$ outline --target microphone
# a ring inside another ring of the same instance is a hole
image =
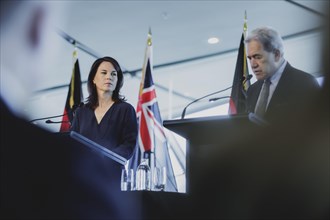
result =
[[[32,123],[36,121],[48,119],[60,117],[62,117],[68,114],[69,113],[66,113],[64,114],[52,116],[41,118],[34,119],[29,121],[29,123]],[[50,121],[52,120],[48,120],[46,121]]]
[[[215,94],[220,93],[232,88],[232,86],[229,87],[222,90],[217,91],[210,94],[208,94],[204,96],[194,100],[191,102],[187,104],[183,110],[181,117],[181,119],[185,119],[184,118],[186,111],[186,109],[192,104],[201,100],[207,97],[211,96]]]
[[[48,124],[59,123],[71,123],[68,121],[58,121],[47,120],[44,122]]]
[[[247,98],[247,92],[244,87],[245,87],[245,82],[246,84],[248,80],[249,81],[249,85],[250,85],[250,81],[249,80],[254,76],[250,74],[246,77],[244,75],[242,78],[242,82],[241,91],[245,98]]]
[[[246,77],[244,75],[242,78],[242,83],[243,85],[247,82],[246,81],[250,80],[253,76],[254,75],[250,74]]]
[[[82,106],[83,105],[85,104],[82,102],[78,103],[80,104],[75,104],[71,107],[73,108],[67,112],[67,113],[59,115],[52,116],[40,118],[34,119],[29,121],[29,123],[32,123],[36,121],[50,119],[60,117],[62,117],[66,115],[69,115],[69,119],[70,118],[70,114],[72,114],[77,108]],[[52,120],[47,120],[46,123],[55,123],[55,122],[50,121]],[[61,122],[56,122],[56,123],[60,123]],[[64,120],[63,122],[65,122]]]
[[[213,98],[209,99],[209,102],[213,102],[218,100],[226,98],[230,98],[230,96],[225,96],[221,97]]]
[[[247,82],[246,81],[250,80],[253,76],[254,75],[250,74],[246,77],[244,76],[243,75],[241,81],[243,85]],[[219,100],[219,99],[230,98],[230,96],[225,96],[221,97],[213,98],[209,99],[209,102],[213,102]]]

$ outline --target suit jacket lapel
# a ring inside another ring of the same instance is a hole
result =
[[[268,107],[268,109],[272,109],[272,108],[282,104],[285,101],[288,94],[288,89],[290,88],[291,84],[290,76],[290,72],[292,68],[290,64],[288,62],[284,70],[276,88],[273,94],[269,104]]]
[[[252,107],[251,111],[254,111],[259,95],[263,84],[263,82],[261,79],[259,82],[258,80],[255,84],[255,87],[253,91],[252,90],[251,99],[251,109]]]

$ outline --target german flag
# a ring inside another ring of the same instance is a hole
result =
[[[247,59],[245,46],[244,42],[245,38],[245,34],[247,30],[246,18],[245,14],[244,31],[241,37],[239,49],[237,59],[234,76],[232,87],[231,95],[229,103],[229,110],[228,115],[242,114],[246,113],[246,94],[247,90],[250,85],[250,77],[247,64]]]
[[[69,90],[68,92],[65,106],[61,125],[60,130],[60,132],[65,132],[69,131],[73,117],[73,112],[74,110],[83,100],[82,86],[80,73],[79,62],[78,58],[77,57],[77,51],[75,50],[73,54],[74,60],[74,67],[72,73],[71,80],[69,86]]]

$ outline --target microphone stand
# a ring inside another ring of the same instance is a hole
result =
[[[68,114],[66,113],[67,114],[55,115],[57,116],[52,116],[41,118],[34,119],[29,121],[29,123],[32,123],[36,121],[48,119],[60,117],[62,117]],[[50,121],[52,120],[47,120],[46,123],[52,123]]]
[[[66,115],[70,114],[76,110],[76,108],[77,108],[83,105],[84,104],[82,101],[81,103],[73,105],[72,109],[67,112],[67,113],[59,115],[52,116],[40,118],[34,119],[28,122],[31,123],[32,123],[36,121],[50,119],[60,117],[62,117]],[[67,121],[54,122],[50,120],[48,120],[44,123],[59,123],[63,122],[67,123]]]
[[[181,119],[185,119],[184,118],[186,111],[186,109],[192,104],[201,100],[205,98],[221,92],[223,92],[227,90],[232,88],[232,86],[229,87],[222,90],[217,91],[210,94],[204,96],[192,101],[193,102],[188,103],[183,110],[181,117]]]

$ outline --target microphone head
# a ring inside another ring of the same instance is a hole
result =
[[[46,120],[45,123],[50,124],[63,123],[70,123],[70,121],[58,121]]]
[[[247,77],[243,76],[242,75],[241,82],[245,82],[251,79],[253,76],[252,74],[249,74]]]

